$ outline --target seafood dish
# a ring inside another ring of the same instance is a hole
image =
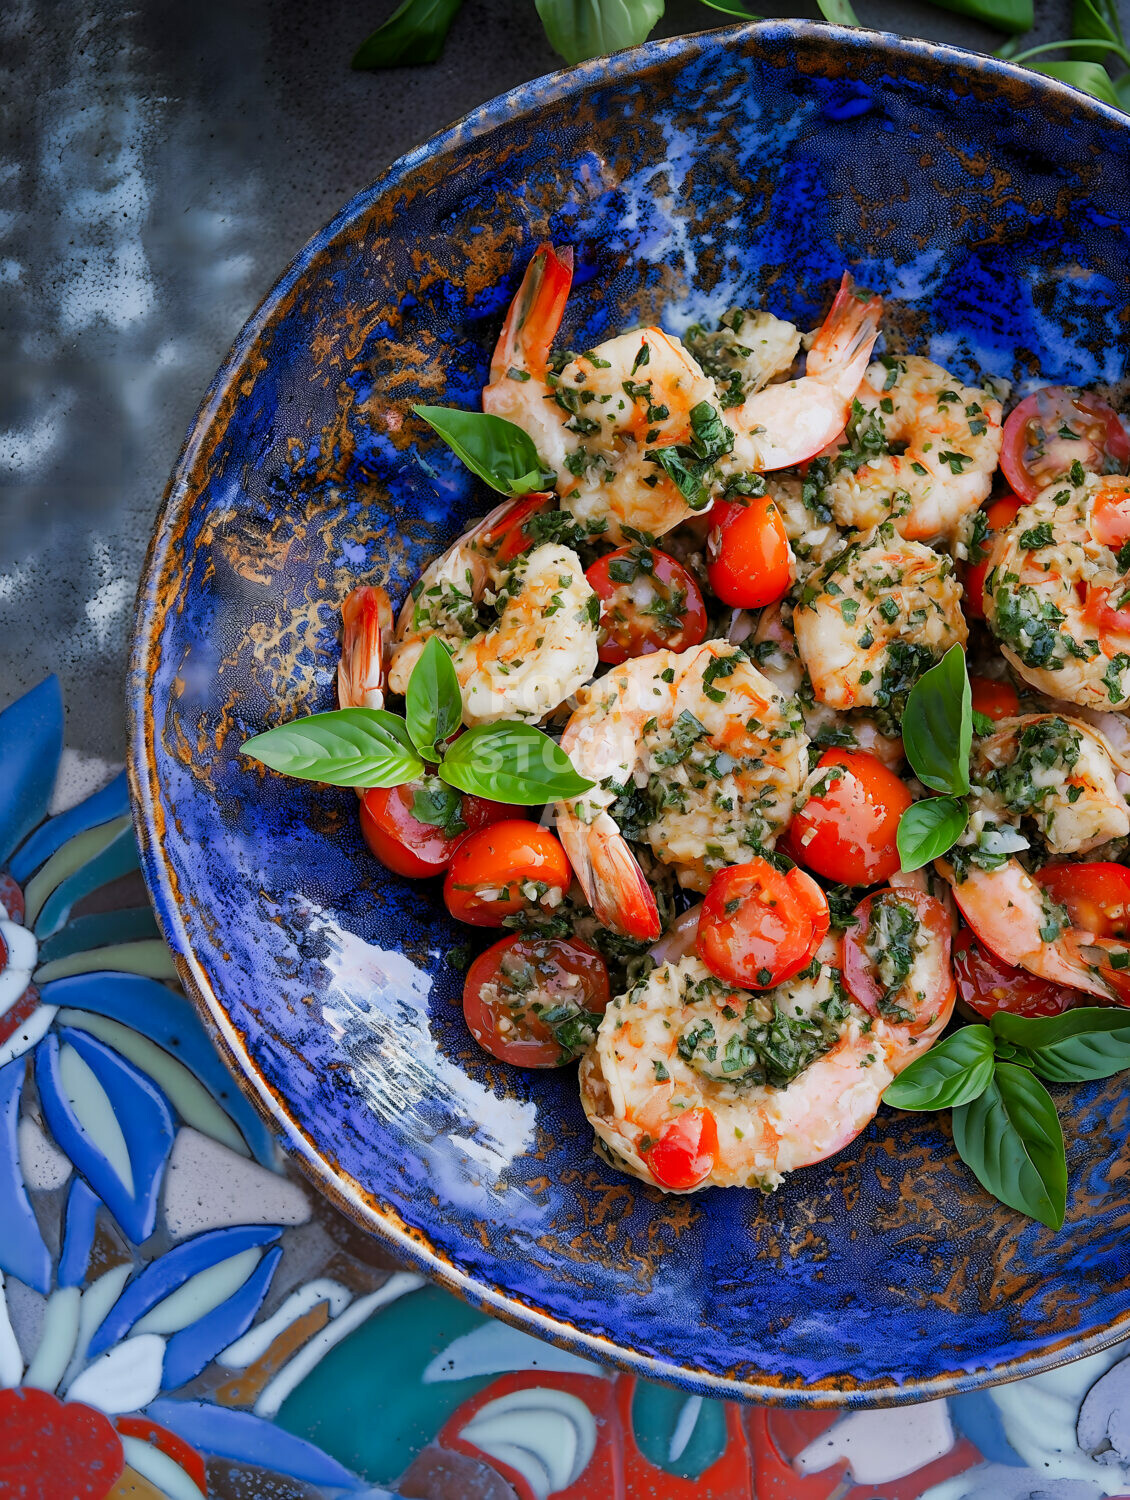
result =
[[[562,347],[572,276],[572,252],[544,243],[528,262],[498,338],[479,411],[418,406],[420,451],[438,434],[494,495],[491,509],[424,570],[395,610],[383,588],[358,578],[345,600],[337,711],[267,727],[243,749],[259,766],[357,790],[361,831],[374,856],[406,879],[440,879],[450,915],[490,941],[464,955],[464,1015],[473,1041],[507,1064],[536,1068],[573,1063],[596,1148],[609,1165],[667,1193],[736,1186],[771,1192],[787,1175],[839,1152],[874,1118],[886,1093],[964,1020],[1062,1017],[1077,1008],[1130,1006],[1130,439],[1103,392],[953,374],[882,326],[883,300],[845,274],[818,328],[807,332],[759,307],[730,309],[714,324],[633,328],[579,353]]]

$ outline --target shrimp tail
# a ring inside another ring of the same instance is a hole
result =
[[[592,823],[584,824],[564,807],[559,807],[557,831],[588,902],[600,923],[623,935],[650,942],[659,939],[662,927],[652,889],[626,842],[607,813],[601,813]]]
[[[550,242],[542,242],[530,260],[521,284],[510,305],[491,363],[490,380],[492,385],[502,380],[510,369],[516,368],[539,380],[544,377],[550,348],[560,326],[571,285],[573,270],[573,252],[570,246],[557,252]]]
[[[858,388],[868,364],[878,334],[883,302],[878,295],[861,296],[856,290],[851,274],[845,271],[835,299],[809,350],[806,367],[806,374],[832,383],[850,397]]]
[[[338,670],[338,697],[341,708],[362,707],[376,709],[383,708],[387,653],[390,646],[393,618],[391,605],[385,589],[375,586],[364,586],[352,590],[343,602],[343,645]]]

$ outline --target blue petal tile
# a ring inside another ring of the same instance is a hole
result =
[[[52,855],[73,836],[124,815],[129,811],[128,784],[124,770],[106,786],[75,806],[51,819],[31,834],[11,859],[10,867],[13,877],[22,884]]]
[[[64,723],[62,694],[58,679],[51,676],[0,713],[0,766],[4,767],[0,781],[0,869],[23,837],[45,817],[62,749]]]
[[[126,827],[113,841],[72,875],[63,881],[46,901],[35,923],[36,936],[51,935],[64,925],[73,906],[92,892],[139,867],[139,857],[133,827]]]
[[[158,1194],[174,1131],[173,1113],[164,1095],[151,1080],[114,1050],[78,1029],[64,1028],[57,1034],[49,1034],[38,1046],[35,1059],[36,1079],[45,1116],[56,1140],[136,1245],[148,1237],[155,1224]],[[78,1117],[60,1078],[60,1050],[62,1042],[68,1042],[92,1071],[106,1095],[125,1141],[133,1180],[132,1190]]]
[[[139,1319],[191,1277],[217,1263],[252,1247],[268,1244],[283,1232],[279,1226],[233,1226],[209,1231],[176,1247],[148,1265],[124,1291],[92,1336],[88,1351],[92,1357],[118,1342]]]
[[[158,1043],[189,1068],[236,1123],[254,1156],[265,1166],[274,1166],[277,1153],[270,1134],[219,1058],[190,1001],[149,978],[125,974],[99,973],[71,977],[46,983],[41,991],[44,1002],[63,1007],[87,1010],[130,1026]]]
[[[314,1485],[334,1486],[351,1492],[365,1488],[365,1482],[310,1443],[287,1433],[250,1412],[227,1409],[200,1401],[179,1401],[163,1398],[150,1403],[145,1413],[156,1422],[170,1429],[204,1454],[255,1465]]]
[[[92,914],[76,918],[39,945],[39,965],[116,944],[143,940],[161,935],[151,907],[140,908]]]
[[[949,1398],[949,1411],[955,1427],[979,1449],[984,1459],[992,1463],[1024,1468],[1025,1462],[1008,1441],[1000,1411],[989,1392],[970,1392]]]
[[[73,1179],[68,1198],[65,1216],[62,1251],[57,1273],[57,1282],[60,1287],[81,1286],[86,1274],[96,1226],[96,1219],[100,1201],[81,1176],[77,1176]]]
[[[219,1352],[243,1334],[251,1325],[268,1291],[283,1248],[276,1246],[265,1254],[243,1285],[229,1298],[192,1324],[172,1336],[167,1343],[163,1371],[163,1386],[168,1389],[176,1389],[186,1384],[204,1369]]]
[[[18,1149],[18,1117],[20,1098],[26,1067],[26,1058],[19,1057],[0,1071],[0,1271],[16,1277],[44,1295],[49,1289],[51,1280],[51,1258],[41,1234],[23,1182]]]

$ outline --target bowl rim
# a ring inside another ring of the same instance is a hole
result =
[[[528,116],[539,107],[680,57],[688,59],[706,49],[754,41],[768,45],[820,40],[901,60],[910,59],[990,80],[996,78],[1027,87],[1034,99],[1051,97],[1130,136],[1130,116],[1060,80],[956,45],[887,32],[811,21],[770,19],[665,37],[536,77],[486,101],[395,160],[371,185],[358,192],[295,255],[244,324],[207,389],[191,421],[157,512],[141,575],[127,678],[127,771],[142,870],[160,927],[186,991],[237,1082],[315,1187],[360,1227],[391,1246],[416,1268],[467,1303],[562,1349],[696,1394],[774,1406],[835,1410],[900,1406],[968,1392],[1038,1374],[1108,1348],[1130,1335],[1130,1311],[1081,1337],[1068,1335],[1043,1348],[985,1368],[952,1370],[899,1383],[889,1378],[858,1383],[850,1374],[808,1388],[780,1382],[766,1372],[762,1379],[718,1375],[640,1352],[571,1323],[457,1267],[389,1204],[380,1204],[354,1179],[327,1163],[252,1058],[192,947],[177,888],[163,854],[163,822],[157,793],[149,661],[174,597],[161,598],[156,587],[167,566],[181,510],[193,500],[189,479],[212,429],[257,342],[301,277],[348,223],[404,180],[422,161],[489,132],[501,122]]]

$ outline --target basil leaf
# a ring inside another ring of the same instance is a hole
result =
[[[1023,1062],[1042,1077],[1055,1082],[1078,1082],[1109,1077],[1130,1067],[1130,1014],[1117,1008],[1079,1007],[1058,1016],[1033,1018],[998,1012],[992,1017],[992,1030],[1002,1043],[1021,1049]]]
[[[1121,38],[1110,21],[1091,0],[1073,0],[1071,12],[1071,37],[1077,41],[1093,43],[1093,46],[1072,48],[1073,57],[1103,63],[1111,50],[1110,43],[1119,44]]]
[[[1105,67],[1096,62],[1083,60],[1058,60],[1040,64],[1028,64],[1033,70],[1066,83],[1116,108],[1124,108],[1114,83]]]
[[[450,25],[461,7],[463,0],[405,0],[395,12],[361,44],[353,56],[351,65],[354,70],[363,70],[433,63],[440,57]]]
[[[427,760],[435,761],[441,758],[435,747],[447,740],[462,723],[462,692],[451,656],[439,637],[433,634],[428,640],[410,676],[405,697],[405,716],[409,735],[419,754]]]
[[[551,45],[568,63],[572,64],[643,42],[664,13],[664,0],[534,0]]]
[[[759,14],[749,11],[737,0],[701,0],[701,2],[709,8],[727,15],[750,21],[755,21],[763,18]]]
[[[1031,30],[1034,24],[1033,0],[933,0],[941,8],[978,19],[1000,31],[1017,33]]]
[[[908,1066],[887,1088],[883,1095],[884,1102],[899,1109],[919,1111],[958,1107],[979,1097],[991,1082],[994,1070],[993,1036],[989,1028],[980,1024],[966,1026],[938,1043]]]
[[[833,23],[848,26],[858,26],[862,24],[851,5],[849,0],[817,0],[818,7],[826,20]]]
[[[979,736],[985,736],[995,731],[995,722],[991,717],[973,709],[971,717],[973,731]]]
[[[595,785],[578,774],[566,754],[551,738],[533,726],[515,721],[476,726],[454,742],[440,764],[438,774],[445,781],[465,792],[503,802],[530,805],[576,796]]]
[[[1067,1173],[1063,1137],[1055,1106],[1043,1084],[1024,1068],[998,1060],[992,1081],[978,1098],[954,1109],[952,1119],[954,1139],[959,1155],[989,1192],[1007,1205],[1057,1230],[1062,1226],[1066,1204]]]
[[[525,494],[552,485],[554,476],[544,473],[534,442],[523,429],[505,419],[490,414],[440,406],[414,405],[411,409],[430,425],[473,473],[498,492],[509,495]]]
[[[905,753],[918,778],[932,790],[953,795],[965,795],[970,789],[968,766],[972,737],[971,693],[962,647],[954,644],[939,662],[920,677],[909,693],[901,726]]]
[[[933,797],[914,803],[901,816],[897,833],[897,845],[903,870],[909,872],[925,866],[946,853],[962,834],[968,820],[968,806],[964,799],[952,797]]]
[[[686,503],[692,510],[699,511],[705,508],[711,498],[704,477],[711,464],[694,456],[690,449],[680,445],[645,451],[645,459],[660,466],[676,486]]]
[[[381,788],[402,785],[423,773],[423,764],[413,748],[403,719],[382,709],[350,708],[305,717],[253,737],[241,745],[241,753],[289,776],[346,787]]]
[[[446,837],[454,837],[466,830],[467,825],[462,815],[462,795],[454,788],[429,775],[426,780],[413,792],[412,815],[419,822],[440,828]]]

